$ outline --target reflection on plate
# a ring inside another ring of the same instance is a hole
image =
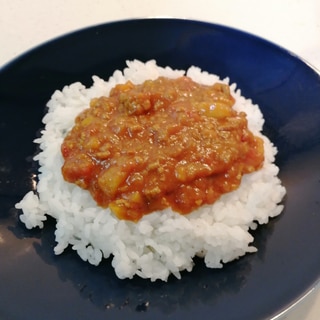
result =
[[[120,317],[134,319],[142,318],[149,319],[193,319],[196,315],[206,319],[269,319],[280,313],[311,289],[320,278],[320,256],[317,246],[320,242],[320,204],[319,200],[320,180],[320,76],[295,56],[268,42],[245,33],[221,26],[194,21],[170,19],[148,19],[117,22],[94,27],[77,32],[47,43],[25,54],[0,71],[0,192],[0,317],[23,320],[26,314],[33,319],[102,319]],[[192,273],[185,273],[180,281],[173,278],[167,283],[145,281],[141,279],[119,280],[115,276],[108,260],[96,268],[83,262],[71,250],[60,256],[53,256],[54,236],[54,221],[50,219],[44,230],[26,230],[18,219],[19,212],[13,206],[31,188],[36,169],[31,157],[37,151],[32,141],[41,129],[45,105],[54,90],[77,80],[89,85],[93,74],[107,79],[115,69],[123,69],[126,60],[135,58],[142,60],[156,59],[159,65],[187,69],[191,64],[224,77],[229,76],[242,90],[243,95],[260,105],[266,119],[265,132],[279,148],[277,163],[281,168],[280,177],[287,190],[284,213],[253,233],[259,252],[228,264],[221,270],[206,269],[200,259]]]

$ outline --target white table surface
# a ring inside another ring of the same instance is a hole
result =
[[[163,0],[159,1],[145,0],[8,0],[0,0],[0,68],[13,59],[28,50],[46,41],[69,32],[82,28],[110,21],[141,17],[161,17],[165,16],[201,20],[230,26],[265,38],[289,50],[320,70],[320,0],[182,0]],[[320,290],[319,285],[309,295],[284,314],[276,318],[283,320],[320,320]]]

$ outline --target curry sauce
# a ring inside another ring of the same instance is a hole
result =
[[[185,76],[177,79],[160,78],[146,81],[138,86],[130,82],[115,86],[108,97],[103,96],[92,100],[89,108],[79,114],[72,129],[65,138],[61,147],[64,162],[62,172],[64,179],[90,191],[97,204],[103,207],[109,207],[119,219],[138,221],[143,215],[170,207],[181,214],[187,214],[205,204],[212,204],[223,194],[238,188],[242,175],[257,170],[262,166],[264,158],[263,140],[253,135],[248,129],[246,115],[242,112],[237,112],[232,108],[235,102],[228,85],[219,83],[210,86],[198,84]]]

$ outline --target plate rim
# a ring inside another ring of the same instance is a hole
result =
[[[156,20],[172,21],[180,23],[192,23],[206,25],[217,28],[227,30],[231,32],[239,33],[245,36],[263,43],[274,48],[276,48],[284,53],[288,54],[295,59],[303,63],[320,76],[320,70],[308,61],[296,53],[277,43],[245,30],[225,24],[212,22],[204,20],[189,18],[185,18],[170,16],[152,16],[150,17],[138,17],[106,21],[75,29],[48,39],[35,45],[23,52],[19,53],[19,54],[3,64],[0,68],[0,72],[5,70],[25,57],[42,48],[68,37],[71,36],[92,30],[97,29],[111,25],[127,23],[151,21]]]

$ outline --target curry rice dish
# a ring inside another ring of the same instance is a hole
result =
[[[122,71],[117,70],[107,82],[94,75],[92,87],[86,88],[80,83],[75,83],[55,92],[48,103],[48,112],[43,119],[45,127],[40,138],[34,141],[40,145],[41,152],[33,158],[40,164],[37,188],[30,192],[15,206],[23,211],[20,218],[27,228],[43,227],[48,214],[57,220],[55,254],[61,254],[69,245],[84,260],[97,266],[103,258],[111,256],[116,275],[120,278],[131,278],[136,275],[154,281],[158,279],[166,281],[171,273],[179,279],[183,270],[192,271],[195,256],[203,257],[207,268],[220,268],[226,263],[257,249],[251,245],[253,238],[249,231],[281,213],[283,206],[281,202],[286,190],[277,176],[279,168],[274,164],[277,148],[261,133],[264,121],[259,107],[243,97],[235,84],[229,85],[229,79],[222,80],[195,67],[191,67],[186,71],[159,67],[154,60],[143,63],[136,60],[127,62],[127,67]]]

